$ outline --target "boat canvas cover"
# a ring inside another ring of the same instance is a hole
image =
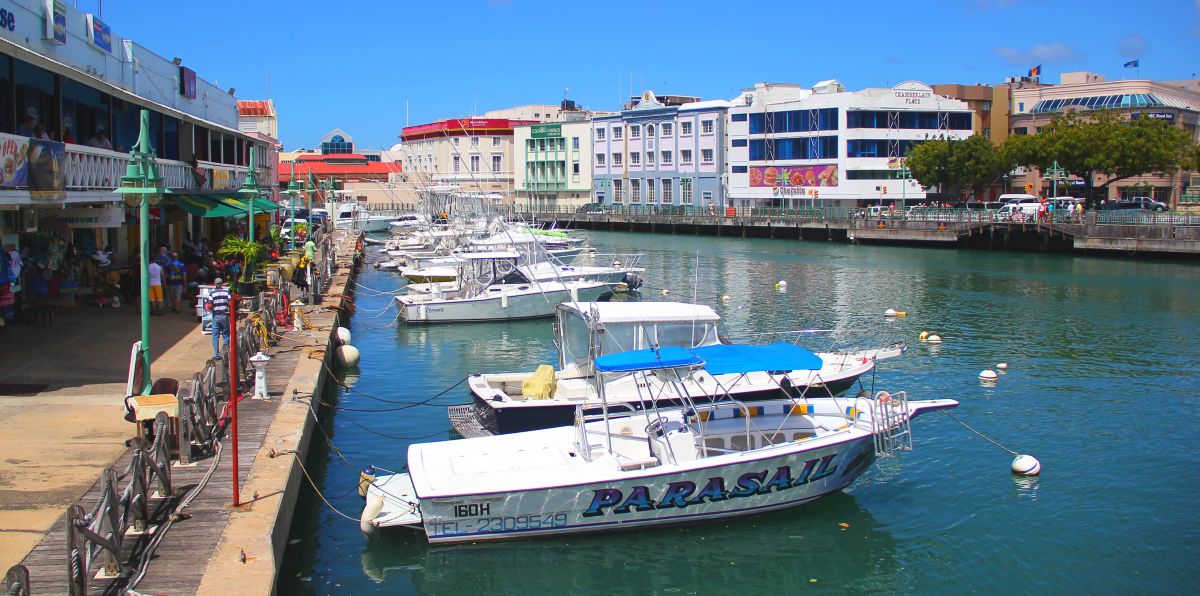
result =
[[[683,322],[694,321],[699,322],[720,321],[719,315],[709,307],[704,305],[678,302],[634,302],[591,302],[565,303],[559,306],[560,310],[572,311],[577,315],[587,316],[594,312],[598,323],[636,323]]]
[[[786,342],[777,342],[766,345],[727,345],[723,344],[694,348],[688,351],[705,361],[705,370],[714,375],[741,373],[804,370],[819,370],[824,366],[821,358],[809,350]]]
[[[601,356],[595,360],[595,369],[601,372],[627,372],[695,366],[704,364],[700,358],[688,350],[678,347],[669,346],[656,349],[637,350]]]

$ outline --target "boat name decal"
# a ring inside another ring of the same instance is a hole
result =
[[[454,513],[455,517],[474,517],[490,515],[490,503],[477,504],[473,503],[471,504],[458,505],[454,507]]]
[[[685,508],[692,505],[767,494],[795,488],[829,476],[837,470],[838,466],[831,463],[838,453],[807,461],[797,475],[793,475],[791,465],[778,466],[772,474],[769,470],[744,473],[737,478],[730,490],[725,479],[719,476],[711,477],[699,488],[695,482],[685,480],[669,483],[657,500],[653,499],[649,486],[634,486],[627,495],[617,488],[594,489],[590,506],[581,514],[585,517],[601,516],[607,513],[624,514],[634,510],[647,511],[675,508]]]

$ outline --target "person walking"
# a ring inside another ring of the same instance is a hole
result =
[[[157,261],[151,260],[148,265],[149,292],[148,296],[150,304],[150,314],[155,315],[161,315],[163,306],[163,270]]]
[[[168,263],[165,268],[167,287],[170,293],[170,301],[173,312],[178,313],[183,294],[184,289],[186,285],[186,267],[179,259],[178,252],[173,252]]]
[[[230,310],[231,294],[224,285],[222,278],[218,277],[214,281],[214,289],[208,294],[206,308],[212,313],[212,328],[213,360],[221,360],[220,342],[222,335],[225,339],[226,348],[229,348],[230,326]]]

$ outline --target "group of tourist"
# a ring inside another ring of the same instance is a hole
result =
[[[74,144],[78,143],[69,125],[64,125],[61,138],[56,131],[47,131],[45,126],[36,120],[32,114],[26,114],[17,129],[17,135],[43,140],[56,141]],[[101,125],[96,127],[95,134],[87,139],[83,144],[91,147],[109,150],[113,148],[105,127]]]

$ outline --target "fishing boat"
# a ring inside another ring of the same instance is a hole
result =
[[[351,197],[345,200],[328,203],[328,209],[334,222],[335,227],[340,228],[353,229],[365,232],[387,231],[390,221],[394,219],[394,215],[378,213],[374,213],[365,208],[359,201]]]
[[[798,506],[845,488],[867,470],[875,459],[913,448],[910,420],[924,412],[957,407],[953,399],[909,401],[904,392],[863,397],[788,398],[751,404],[730,398],[707,402],[690,400],[689,389],[700,384],[692,376],[750,375],[812,367],[812,354],[794,345],[784,343],[766,346],[667,347],[605,355],[594,361],[602,413],[587,416],[579,405],[573,425],[514,434],[410,445],[407,454],[408,472],[375,477],[373,469],[365,470],[358,489],[366,501],[359,523],[365,533],[396,526],[423,532],[432,545],[632,529],[709,521]],[[653,401],[640,413],[605,402],[606,376],[631,377]],[[661,408],[656,399],[668,396],[682,398],[682,406]]]
[[[514,252],[468,253],[460,266],[458,288],[451,292],[438,291],[421,294],[404,294],[396,297],[400,320],[410,324],[515,320],[553,316],[555,307],[566,301],[592,301],[612,292],[611,284],[579,280],[557,281],[539,281],[527,279],[517,268],[519,254]]]
[[[558,368],[543,364],[534,371],[472,375],[466,380],[474,398],[472,403],[449,408],[449,416],[457,431],[465,436],[512,433],[571,424],[576,407],[582,406],[586,414],[596,413],[601,405],[593,382],[595,358],[609,354],[658,346],[701,347],[725,343],[719,332],[720,315],[706,305],[676,302],[606,302],[586,303],[566,302],[556,309],[555,336],[559,352]],[[849,390],[862,375],[873,372],[876,361],[900,355],[907,348],[902,341],[883,345],[822,352],[815,356],[818,365],[812,369],[777,369],[749,375],[710,378],[700,374],[690,379],[697,384],[688,388],[691,396],[717,397],[725,393],[745,402],[793,396],[837,396]],[[609,403],[621,403],[638,410],[646,404],[645,392],[628,377],[617,379],[606,389]]]
[[[640,266],[643,254],[614,255],[590,255],[588,264],[565,265],[553,257],[530,264],[529,259],[536,256],[523,254],[517,270],[531,281],[544,282],[582,280],[602,282],[614,286],[623,284],[625,289],[636,290],[642,285],[645,269]],[[421,269],[402,269],[400,273],[412,282],[407,287],[410,294],[456,291],[460,286],[457,276],[459,268],[447,266],[438,266]]]

